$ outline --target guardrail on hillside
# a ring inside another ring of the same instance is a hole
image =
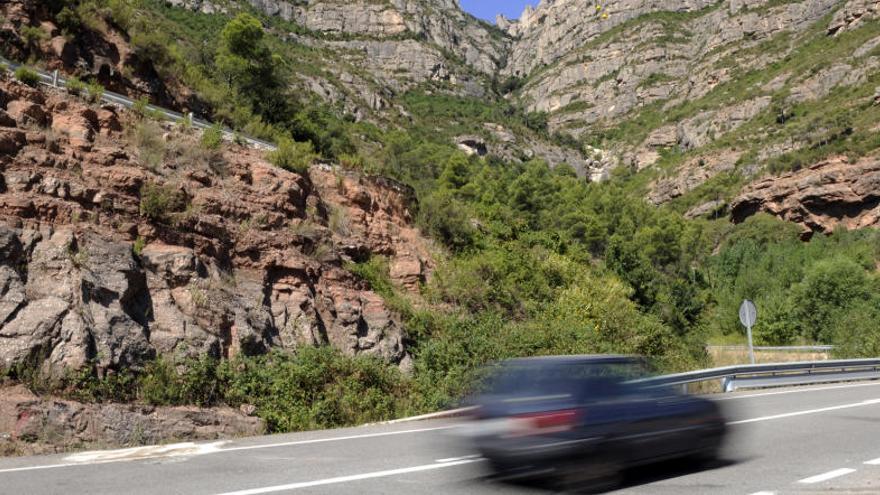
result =
[[[225,140],[232,140],[238,137],[254,147],[267,150],[275,150],[276,146],[272,143],[251,137],[241,135],[228,128],[222,128]],[[67,88],[67,79],[59,76],[57,72],[50,73],[31,67],[39,75],[41,85],[57,88]],[[135,101],[123,95],[105,90],[101,98],[103,102],[115,104],[130,108],[135,105]],[[148,104],[146,109],[161,116],[170,121],[178,123],[188,118],[184,114]],[[194,118],[190,116],[193,127],[204,130],[210,128],[213,124],[202,119]],[[0,65],[14,71],[23,65],[0,57]]]
[[[810,346],[755,346],[752,348],[756,351],[777,351],[808,352],[828,352],[834,350],[835,346],[831,345],[814,345]],[[740,350],[747,351],[749,346],[743,345],[711,345],[706,347],[710,350],[723,350],[728,351],[733,350],[735,351]]]
[[[685,386],[689,384],[717,380],[721,381],[723,392],[732,392],[739,388],[761,388],[794,385],[803,385],[823,383],[880,379],[880,358],[866,359],[837,360],[731,366],[666,375],[636,380],[637,382],[653,386]]]

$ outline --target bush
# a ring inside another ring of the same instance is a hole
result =
[[[35,71],[31,69],[24,67],[20,67],[15,71],[14,75],[16,79],[25,84],[34,87],[38,85],[41,80],[39,74]]]
[[[404,376],[395,368],[387,365],[376,358],[363,356],[350,358],[329,347],[303,347],[294,355],[278,353],[242,360],[229,366],[229,388],[226,395],[226,402],[233,406],[246,403],[255,405],[259,416],[265,420],[270,431],[279,432],[360,424],[394,418],[407,411],[408,384]]]
[[[200,143],[205,149],[214,151],[220,149],[223,141],[223,130],[221,124],[215,124],[204,131],[201,138]]]
[[[29,26],[25,25],[20,28],[21,36],[29,46],[34,46],[47,39],[49,36],[44,30],[37,26]]]
[[[138,151],[138,155],[143,164],[152,169],[154,169],[162,164],[165,157],[166,149],[166,145],[162,136],[163,130],[157,123],[147,120],[140,120],[131,131],[131,138]]]
[[[444,193],[438,193],[427,197],[423,200],[419,210],[418,222],[428,235],[438,240],[451,249],[457,251],[462,251],[470,247],[474,244],[478,232],[471,224],[471,220],[467,210],[461,203],[448,194]]]
[[[839,315],[832,328],[833,342],[836,346],[834,353],[839,358],[875,358],[880,355],[880,329],[877,324],[880,320],[880,300],[875,296],[871,300],[858,302],[848,310]]]
[[[169,186],[154,184],[146,184],[141,188],[140,211],[141,215],[154,221],[169,223],[172,218],[172,214],[181,212],[185,210],[187,205],[187,199],[185,193]]]
[[[87,90],[87,86],[84,82],[74,76],[66,80],[66,87],[68,92],[73,95],[78,95],[83,94]]]
[[[99,103],[103,97],[105,91],[104,87],[95,81],[87,84],[87,88],[89,99],[92,103]]]
[[[277,166],[302,175],[307,174],[310,165],[317,157],[311,142],[296,142],[287,138],[280,140],[275,151],[268,153],[267,158],[269,162]]]
[[[143,375],[139,380],[140,398],[149,405],[194,405],[205,407],[216,405],[222,402],[224,393],[224,381],[220,378],[227,365],[212,357],[204,357],[197,360],[189,360],[177,366],[166,360],[161,358],[148,364]]]

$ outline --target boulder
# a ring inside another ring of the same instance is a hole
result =
[[[19,126],[24,127],[31,125],[42,126],[46,124],[48,116],[42,105],[28,100],[16,100],[8,103],[6,111],[11,118],[17,122]]]
[[[70,114],[54,115],[51,128],[54,132],[68,137],[71,146],[82,149],[90,147],[94,139],[97,117],[93,111],[88,110],[78,114]]]
[[[4,129],[0,128],[0,153],[9,154],[15,154],[27,144],[26,135],[24,132],[13,129]]]

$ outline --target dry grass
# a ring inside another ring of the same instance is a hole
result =
[[[825,352],[795,351],[760,351],[755,351],[755,358],[756,364],[806,361],[820,361],[829,359],[829,353]],[[709,354],[713,361],[713,365],[717,367],[741,364],[749,364],[749,358],[747,350],[709,348]]]
[[[830,359],[829,353],[825,352],[797,351],[758,351],[754,352],[756,364],[779,363],[805,361],[820,361]],[[749,357],[746,349],[727,349],[709,347],[708,352],[715,367],[749,364]],[[688,394],[709,394],[722,392],[720,380],[688,384]]]

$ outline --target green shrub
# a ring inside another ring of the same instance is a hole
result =
[[[73,95],[80,95],[87,91],[87,86],[84,82],[74,76],[66,80],[66,87],[68,92]]]
[[[46,40],[49,36],[43,29],[38,26],[31,26],[25,25],[20,28],[20,35],[29,46],[36,46],[42,41]]]
[[[95,81],[87,84],[87,88],[89,99],[92,103],[99,103],[103,97],[105,89],[102,85]]]
[[[138,155],[143,164],[152,169],[154,169],[162,164],[166,153],[166,144],[162,137],[163,131],[161,127],[155,122],[148,120],[141,120],[131,129],[131,138],[138,151]]]
[[[312,144],[309,142],[296,142],[285,137],[278,142],[277,149],[268,153],[267,158],[269,162],[277,166],[302,175],[308,173],[309,166],[317,157]]]
[[[223,142],[223,130],[221,124],[215,124],[204,131],[201,138],[200,142],[203,147],[208,150],[219,150]]]
[[[215,358],[209,357],[205,357],[186,361],[177,366],[165,359],[160,358],[148,364],[145,371],[139,381],[140,395],[141,400],[152,405],[195,405],[204,407],[216,405],[223,401],[225,382],[220,378],[226,365]]]
[[[138,236],[134,243],[132,245],[132,251],[135,256],[139,257],[143,251],[143,250],[146,245],[146,240],[143,236]]]
[[[143,117],[147,116],[148,111],[149,101],[145,95],[135,100],[131,108],[132,112],[139,117]]]
[[[21,82],[27,85],[34,87],[38,85],[41,80],[39,74],[35,71],[26,67],[22,67],[17,68],[14,74],[15,78]]]
[[[880,329],[877,324],[880,320],[880,298],[874,296],[871,300],[857,302],[847,310],[839,313],[832,327],[833,338],[832,342],[836,345],[834,354],[841,358],[875,358],[880,355]]]
[[[230,383],[225,400],[232,406],[245,403],[256,405],[257,414],[266,421],[270,431],[289,431],[324,428],[332,426],[351,425],[394,418],[407,411],[408,384],[404,376],[397,370],[372,357],[345,357],[338,351],[328,347],[302,347],[294,355],[277,352],[264,356],[245,359],[229,365],[227,379]]]
[[[167,223],[171,221],[173,214],[185,211],[187,204],[187,198],[184,192],[170,186],[148,183],[141,188],[140,209],[140,214],[145,217],[155,221]]]

